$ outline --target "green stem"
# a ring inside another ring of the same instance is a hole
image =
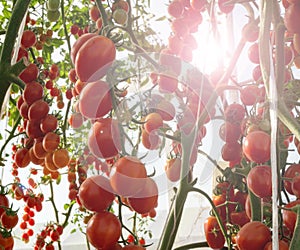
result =
[[[19,30],[22,20],[26,13],[28,8],[31,1],[32,0],[17,0],[17,1],[13,9],[9,24],[7,29],[6,34],[1,53],[0,58],[0,72],[4,71],[3,70],[3,67],[5,67],[5,64],[11,64],[11,57],[14,46]]]
[[[187,198],[188,193],[191,189],[188,180],[188,173],[190,166],[190,156],[191,152],[190,147],[194,144],[195,132],[195,128],[190,134],[182,138],[182,142],[183,154],[181,169],[179,186],[173,203],[167,219],[167,222],[165,226],[157,249],[164,250],[171,250],[175,241],[182,215],[185,202]]]
[[[261,213],[261,199],[256,196],[249,190],[249,194],[251,209],[251,220],[254,221],[261,221],[262,216]]]
[[[70,36],[69,36],[66,24],[65,14],[64,1],[65,0],[61,0],[61,9],[62,21],[64,30],[65,38],[65,39],[67,43],[69,54],[70,56],[71,52],[71,49]],[[69,61],[72,63],[72,60]]]
[[[55,203],[54,198],[53,182],[52,180],[49,181],[50,191],[50,195],[49,199],[52,204],[54,210],[56,222],[57,223],[59,224],[59,219],[58,210]]]

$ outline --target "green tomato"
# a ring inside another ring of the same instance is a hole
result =
[[[60,16],[60,12],[57,10],[53,11],[49,10],[47,12],[47,17],[50,23],[51,22],[56,22],[59,18]]]
[[[48,8],[48,10],[55,11],[57,11],[60,5],[60,0],[48,0],[47,6]]]
[[[128,15],[126,11],[122,9],[116,9],[113,13],[113,18],[116,23],[121,25],[125,25],[127,21]]]

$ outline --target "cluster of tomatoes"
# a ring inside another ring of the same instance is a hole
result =
[[[63,226],[58,224],[53,223],[49,223],[51,224],[46,225],[44,229],[37,235],[37,240],[36,238],[35,244],[33,249],[36,250],[41,249],[45,246],[45,250],[55,250],[54,243],[60,240],[60,236],[63,234],[63,230],[64,230]],[[47,240],[47,239],[49,239],[48,243]]]
[[[60,4],[60,0],[48,0],[47,3],[47,17],[50,22],[55,22],[59,19],[60,15],[60,9],[59,11]]]

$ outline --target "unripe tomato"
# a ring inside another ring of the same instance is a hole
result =
[[[127,23],[128,15],[126,11],[122,9],[117,9],[113,12],[113,16],[112,16],[114,20],[117,24],[124,25]]]
[[[49,9],[48,9],[47,13],[47,17],[50,23],[51,22],[55,22],[59,19],[60,15],[60,11],[59,10],[55,10],[53,11]]]
[[[47,4],[48,10],[55,11],[59,9],[60,4],[60,0],[48,0]]]

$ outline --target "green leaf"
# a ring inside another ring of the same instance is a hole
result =
[[[72,229],[70,233],[71,233],[71,234],[76,232],[76,228],[75,228],[73,229]]]

